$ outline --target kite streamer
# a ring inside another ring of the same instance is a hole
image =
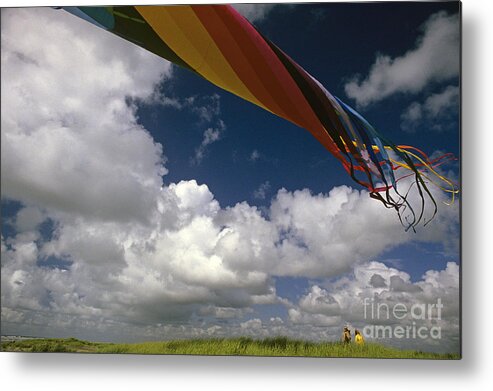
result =
[[[71,7],[62,7],[67,11],[113,33],[170,61],[199,75],[217,86],[250,102],[309,131],[323,146],[337,158],[354,181],[367,189],[371,197],[381,201],[386,207],[395,209],[401,222],[407,229],[414,228],[424,219],[425,224],[437,214],[437,204],[428,187],[431,183],[451,194],[451,203],[458,190],[454,184],[436,171],[436,167],[453,158],[449,153],[432,160],[417,148],[395,145],[385,138],[356,111],[329,92],[313,77],[279,48],[265,37],[232,7],[227,5],[182,5],[174,6]],[[408,198],[414,186],[421,200],[419,208],[413,207]],[[398,181],[413,176],[412,184],[402,193],[398,188]],[[426,198],[433,204],[429,218],[424,218]]]

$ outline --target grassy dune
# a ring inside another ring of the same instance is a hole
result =
[[[346,345],[338,342],[332,342],[316,343],[289,339],[285,337],[278,337],[261,340],[254,340],[250,338],[180,340],[173,341],[132,343],[119,344],[82,341],[73,338],[65,339],[39,339],[16,341],[2,342],[0,350],[11,352],[61,352],[84,353],[154,354],[181,355],[223,355],[264,356],[343,357],[385,358],[436,359],[460,359],[459,354],[440,354],[406,350],[400,350],[378,344],[370,343],[360,346],[353,344]]]

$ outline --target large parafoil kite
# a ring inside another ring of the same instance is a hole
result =
[[[452,155],[446,154],[431,161],[422,151],[410,146],[395,145],[385,138],[357,112],[328,91],[313,77],[279,48],[265,37],[248,21],[229,5],[180,5],[174,6],[69,7],[62,7],[67,11],[117,35],[203,77],[217,86],[250,102],[309,131],[323,146],[337,158],[354,181],[368,189],[370,196],[380,201],[388,208],[394,208],[405,228],[415,228],[424,217],[426,199],[430,200],[433,206],[425,223],[436,215],[437,204],[427,185],[433,183],[451,194],[452,202],[457,191],[456,186],[434,169]],[[417,209],[408,199],[410,187],[415,187],[421,203]],[[397,181],[407,177],[415,177],[404,193],[398,189]]]

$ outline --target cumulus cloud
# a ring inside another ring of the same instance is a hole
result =
[[[450,123],[454,123],[454,119],[458,115],[459,103],[459,88],[456,86],[448,86],[440,92],[432,94],[423,102],[415,102],[411,103],[401,116],[401,128],[406,131],[411,132],[415,131],[418,126],[422,125],[426,125],[427,129],[438,131],[442,131],[450,127]]]
[[[321,194],[313,195],[307,190],[289,192],[280,190],[271,205],[271,219],[276,225],[280,233],[279,249],[283,263],[282,270],[277,271],[282,275],[296,275],[301,274],[311,277],[336,275],[347,271],[350,266],[362,260],[377,256],[384,251],[409,241],[439,242],[443,244],[447,241],[446,232],[455,237],[454,231],[458,224],[456,204],[447,209],[441,206],[437,217],[427,227],[435,226],[430,230],[420,230],[411,236],[401,228],[397,228],[396,216],[393,211],[381,208],[381,204],[369,198],[366,191],[359,192],[344,186],[332,188],[327,195]],[[439,203],[446,200],[445,195],[433,189],[434,195]],[[455,239],[446,246],[453,251],[456,251],[458,244]],[[446,221],[455,221],[448,228],[442,225]],[[418,202],[417,197],[414,201],[411,194],[411,202]],[[374,224],[378,224],[377,230]]]
[[[346,95],[355,100],[358,106],[363,107],[382,100],[396,93],[417,93],[421,91],[431,82],[441,82],[457,76],[459,72],[459,48],[460,42],[459,19],[458,15],[449,15],[444,12],[438,12],[430,17],[422,26],[420,36],[416,43],[415,47],[401,56],[393,58],[383,54],[378,54],[366,77],[362,78],[358,75],[354,76],[345,86]]]
[[[137,123],[134,105],[126,103],[128,99],[137,99],[149,96],[160,79],[171,75],[171,67],[169,63],[113,35],[104,33],[99,29],[64,12],[49,9],[15,10],[2,11],[2,96],[1,173],[2,197],[16,199],[29,204],[39,204],[73,213],[86,214],[123,221],[148,218],[147,212],[152,206],[163,175],[167,172],[163,164],[162,147]]]

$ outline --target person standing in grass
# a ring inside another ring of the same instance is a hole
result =
[[[359,330],[356,329],[355,332],[355,343],[359,345],[363,345],[364,343],[364,339]]]
[[[350,343],[351,341],[351,333],[348,327],[346,325],[343,330],[343,331],[341,339],[343,343]]]

